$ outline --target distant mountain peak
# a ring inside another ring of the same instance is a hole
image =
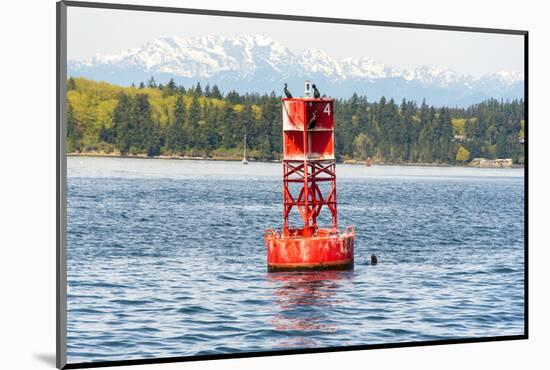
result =
[[[522,82],[524,80],[524,76],[522,72],[514,71],[498,71],[500,72],[493,73],[486,76],[486,78],[490,78],[502,81],[509,84],[513,84],[518,82]]]

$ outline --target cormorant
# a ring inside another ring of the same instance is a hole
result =
[[[377,258],[376,255],[372,254],[371,257],[371,265],[376,265],[378,261],[377,262]]]
[[[317,118],[316,115],[316,111],[313,111],[312,116],[309,121],[308,124],[307,129],[310,130],[314,128],[316,123]]]
[[[321,95],[315,84],[312,84],[312,87],[314,91],[314,98],[320,98],[321,96]]]
[[[284,86],[284,92],[287,98],[293,98],[292,94],[290,92],[287,88],[287,83],[285,83]]]

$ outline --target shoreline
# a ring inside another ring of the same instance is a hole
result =
[[[92,152],[73,152],[65,154],[68,157],[86,157],[109,158],[134,159],[140,159],[183,160],[219,161],[240,162],[243,158],[229,157],[202,157],[186,156],[164,155],[149,157],[144,154],[129,155],[123,156],[116,153]],[[398,163],[376,162],[372,162],[372,166],[383,166],[436,167],[455,167],[476,168],[499,169],[512,169],[525,168],[525,165],[515,164],[508,166],[494,166],[467,164],[462,165],[458,164],[428,163]],[[337,161],[338,164],[344,164],[360,166],[366,166],[367,161],[347,160],[342,161]],[[260,160],[248,159],[249,162],[268,163],[281,163],[281,160]]]
[[[66,156],[71,157],[89,157],[112,158],[118,158],[141,159],[162,159],[185,160],[195,160],[218,161],[241,161],[243,158],[229,157],[210,157],[190,156],[162,155],[150,157],[145,154],[134,154],[136,155],[129,154],[125,156],[118,154],[114,153],[92,152],[84,152],[86,153],[78,152],[73,152],[69,153],[66,153]],[[271,161],[267,160],[261,161],[251,160],[257,162],[280,162],[276,160]]]

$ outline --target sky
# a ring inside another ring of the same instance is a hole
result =
[[[227,37],[245,34],[261,34],[281,43],[293,51],[298,51],[308,48],[318,48],[337,60],[349,57],[365,57],[401,69],[409,69],[426,65],[448,67],[460,73],[476,77],[501,71],[523,71],[523,36],[452,31],[425,30],[385,27],[258,19],[118,10],[80,8],[68,7],[68,59],[84,59],[100,54],[115,54],[126,49],[139,47],[149,41],[162,37],[192,37],[208,34],[216,34]]]

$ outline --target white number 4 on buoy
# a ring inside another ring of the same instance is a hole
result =
[[[327,104],[323,111],[325,113],[330,116],[331,113],[330,108],[330,104]]]

